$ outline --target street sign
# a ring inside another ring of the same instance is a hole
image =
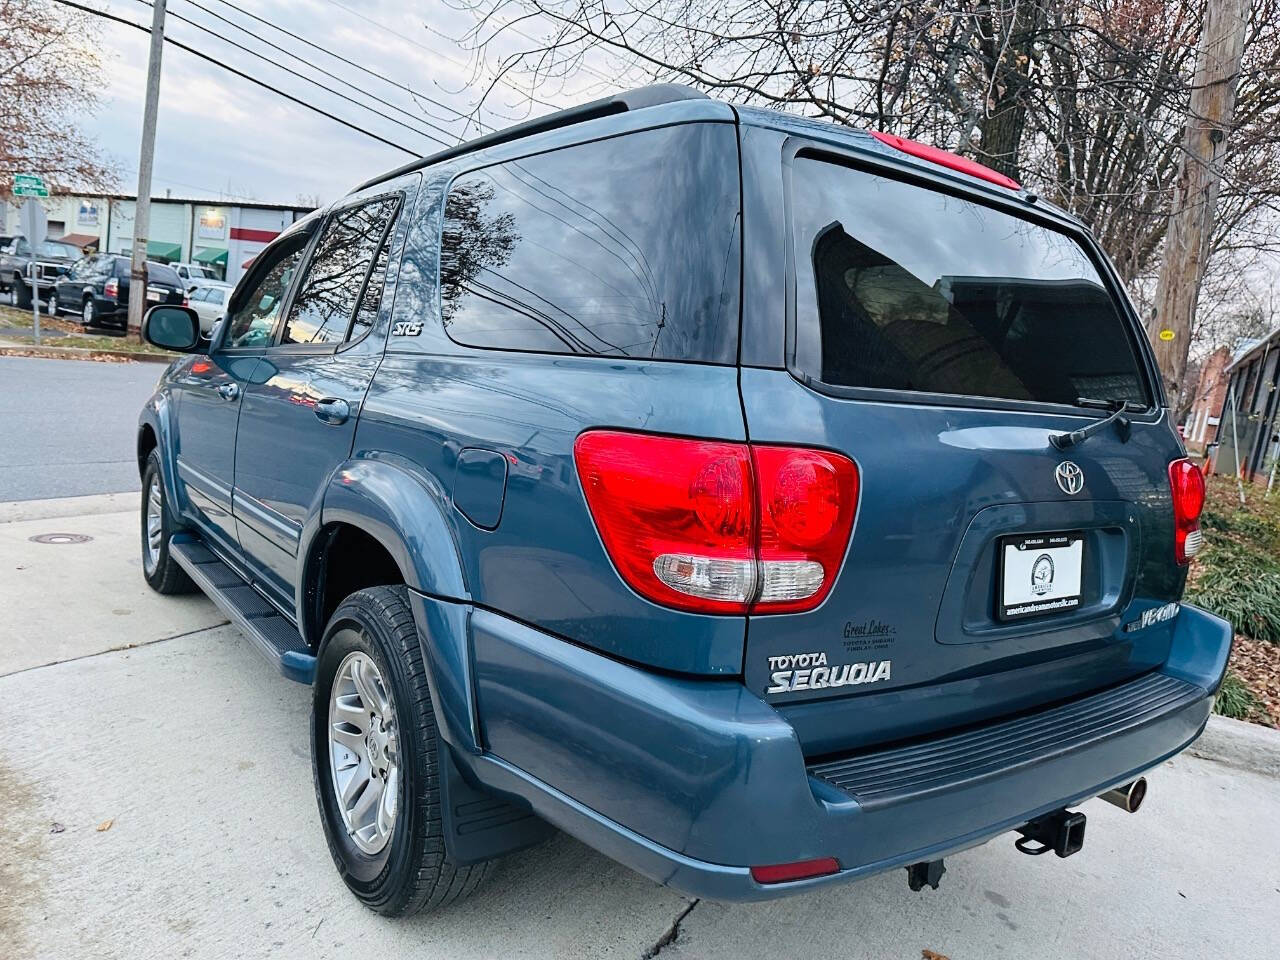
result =
[[[34,248],[45,241],[47,237],[47,218],[42,204],[29,196],[21,208],[19,221],[23,235]]]
[[[49,197],[49,192],[44,179],[34,174],[16,174],[14,178],[13,189],[13,196],[40,197]]]
[[[31,292],[31,302],[33,310],[33,335],[35,345],[40,345],[40,325],[39,308],[40,304],[39,285],[39,264],[36,258],[37,249],[47,238],[47,218],[43,205],[34,198],[28,197],[21,209],[19,221],[23,234],[32,249],[29,264]]]

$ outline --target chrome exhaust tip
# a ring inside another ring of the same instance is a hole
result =
[[[1147,791],[1147,782],[1144,777],[1140,777],[1134,781],[1101,794],[1099,798],[1129,813],[1136,813],[1145,799]]]

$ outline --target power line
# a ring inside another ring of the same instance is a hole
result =
[[[381,81],[408,93],[416,99],[423,100],[453,115],[458,119],[474,123],[482,130],[494,129],[478,119],[417,91],[408,86],[332,51],[269,20],[255,14],[227,0],[216,1],[250,18],[299,42]],[[192,5],[227,23],[233,22],[192,0],[186,0]],[[259,36],[236,24],[232,24],[251,35]],[[343,82],[356,89],[361,89],[345,80]],[[271,42],[259,37],[265,43]]]
[[[446,147],[454,145],[407,123],[387,115],[308,76],[281,64],[267,56],[191,19],[170,11],[169,17],[189,24],[221,41],[289,74],[315,86],[343,100],[427,139]],[[332,76],[304,59],[281,48],[276,48],[328,76]],[[148,0],[135,0],[140,4],[149,8],[153,5]],[[453,136],[450,132],[427,123],[447,136]],[[274,46],[268,41],[263,40],[270,46]]]
[[[394,37],[459,66],[467,67],[468,65],[442,52],[431,48],[411,38],[373,18],[337,0],[324,0],[328,3],[343,10]],[[499,82],[532,101],[555,110],[561,109],[560,106],[535,96],[532,92],[524,90],[504,78],[499,78]]]
[[[166,35],[164,41],[224,70],[267,90],[293,103],[413,157],[420,157],[422,153],[413,150],[322,109],[280,89],[260,79],[220,61],[214,57]],[[70,0],[53,0],[53,2],[148,33],[148,28],[125,18]]]

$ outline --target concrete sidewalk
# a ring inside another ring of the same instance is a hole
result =
[[[135,499],[122,512],[90,513],[112,502],[82,501],[69,516],[55,504],[25,506],[20,519],[0,520],[0,599],[9,613],[0,641],[0,914],[0,954],[24,958],[421,957],[643,957],[663,943],[662,958],[831,957],[919,959],[926,948],[955,960],[997,958],[1187,958],[1264,955],[1280,937],[1280,886],[1273,861],[1280,846],[1280,783],[1187,755],[1153,773],[1148,804],[1134,817],[1095,800],[1083,806],[1090,819],[1085,850],[1069,860],[1022,857],[1006,838],[953,858],[939,890],[910,894],[902,871],[803,897],[748,907],[689,901],[564,838],[505,860],[478,896],[444,913],[391,922],[366,911],[344,890],[325,848],[312,791],[307,732],[310,692],[271,673],[252,647],[204,599],[152,597],[140,579]],[[87,544],[43,545],[27,537],[45,531],[89,533]]]

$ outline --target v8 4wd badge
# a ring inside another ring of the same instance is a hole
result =
[[[861,662],[829,666],[826,652],[817,652],[769,657],[770,678],[771,683],[766,693],[773,694],[803,690],[825,689],[851,685],[872,683],[891,678],[891,660]]]

